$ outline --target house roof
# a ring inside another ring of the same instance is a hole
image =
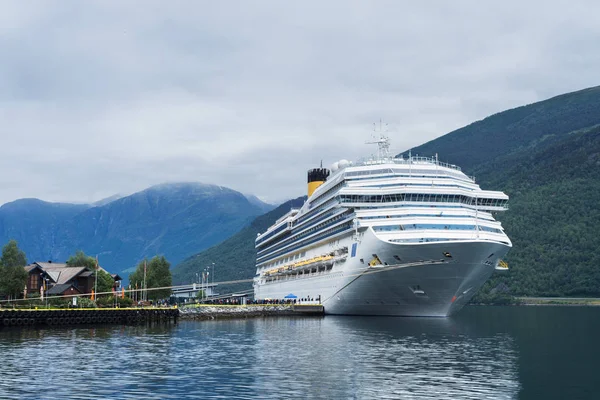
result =
[[[26,266],[24,268],[27,273],[29,273],[34,270],[37,269],[41,271],[42,271],[42,268],[38,265],[34,263]]]
[[[62,263],[44,262],[37,262],[33,263],[36,264],[45,270],[46,268],[51,267],[67,267],[67,265],[66,263]]]
[[[94,274],[94,270],[88,270],[85,266],[77,267],[71,267],[64,263],[42,262],[35,262],[23,268],[29,273],[37,268],[44,272],[55,284],[66,284],[77,276],[88,277]],[[116,274],[110,274],[114,280],[121,280],[121,277]],[[101,267],[98,269],[107,273],[109,272]]]
[[[74,278],[86,271],[87,271],[87,267],[72,267],[52,265],[53,266],[44,268],[44,272],[57,284],[66,284]]]
[[[72,288],[78,292],[81,293],[81,291],[80,291],[71,284],[56,284],[47,291],[48,296],[49,295],[58,295],[63,293],[67,290],[71,288]]]

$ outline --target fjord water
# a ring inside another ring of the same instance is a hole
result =
[[[600,398],[600,385],[596,384],[596,368],[600,353],[600,307],[467,307],[456,316],[448,319],[363,317],[277,318],[194,322],[182,321],[177,324],[140,326],[114,326],[94,328],[0,329],[0,398],[86,398],[243,398],[303,398],[342,399],[354,398],[525,399],[553,399]]]

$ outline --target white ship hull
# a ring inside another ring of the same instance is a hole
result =
[[[357,242],[352,235],[312,250],[316,255],[335,247],[350,246],[356,242],[356,255],[348,254],[345,260],[334,264],[331,270],[300,277],[282,276],[279,280],[267,283],[255,281],[255,299],[281,299],[290,294],[297,296],[300,301],[321,301],[327,314],[446,317],[461,309],[493,273],[496,263],[511,249],[507,245],[493,241],[481,240],[409,244],[397,244],[381,240],[368,228]],[[375,253],[382,263],[378,265],[368,266]]]
[[[382,134],[374,143],[379,147],[378,157],[355,165],[343,159],[332,165],[332,173],[323,167],[308,170],[308,198],[299,210],[292,208],[256,239],[257,259],[254,286],[255,299],[277,299],[296,298],[303,302],[322,303],[327,314],[382,315],[444,317],[457,312],[471,299],[497,267],[506,269],[506,264],[499,262],[513,245],[493,213],[507,210],[508,196],[499,191],[482,190],[472,177],[468,177],[457,166],[439,162],[438,158],[416,157],[389,158],[389,139]]]

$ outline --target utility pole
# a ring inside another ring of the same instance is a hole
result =
[[[98,255],[96,255],[95,275],[95,279],[94,290],[95,299],[97,299],[98,293],[97,289],[98,271],[99,266],[98,259]]]
[[[212,276],[212,288],[214,291],[214,276],[215,270],[214,272],[215,264],[213,261],[212,266],[213,273]]]
[[[147,261],[145,258],[144,263],[144,267],[143,286],[143,292],[142,299],[143,301],[147,301],[147,283],[146,279],[147,269]]]
[[[207,298],[208,280],[209,276],[208,272],[208,268],[204,268],[204,275],[203,273],[204,279],[204,291],[203,293],[205,301]]]

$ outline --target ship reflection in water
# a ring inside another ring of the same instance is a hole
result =
[[[274,343],[264,343],[257,353],[258,365],[275,366],[282,352],[289,354],[286,358],[290,368],[290,379],[274,381],[269,373],[260,372],[256,375],[260,386],[270,391],[282,391],[297,393],[306,392],[317,398],[446,398],[450,399],[515,398],[519,390],[517,371],[517,353],[514,341],[509,335],[501,334],[490,337],[474,337],[450,319],[427,318],[327,317],[319,329],[322,340],[310,335],[279,339]],[[292,322],[298,332],[310,332],[311,320],[297,320]],[[273,321],[274,326],[261,326],[260,332],[261,336],[278,329],[278,325],[284,321]],[[278,348],[277,352],[268,351],[269,346]],[[327,342],[326,347],[320,346],[324,338]]]
[[[178,324],[131,327],[110,327],[98,329],[66,328],[30,330],[0,329],[0,359],[1,365],[0,398],[244,398],[319,398],[328,399],[367,398],[435,398],[446,399],[573,398],[582,394],[599,394],[593,391],[594,352],[598,349],[595,339],[600,333],[596,309],[520,307],[469,307],[451,319],[362,317],[280,318],[221,321],[183,322]],[[570,340],[575,332],[578,340]]]

